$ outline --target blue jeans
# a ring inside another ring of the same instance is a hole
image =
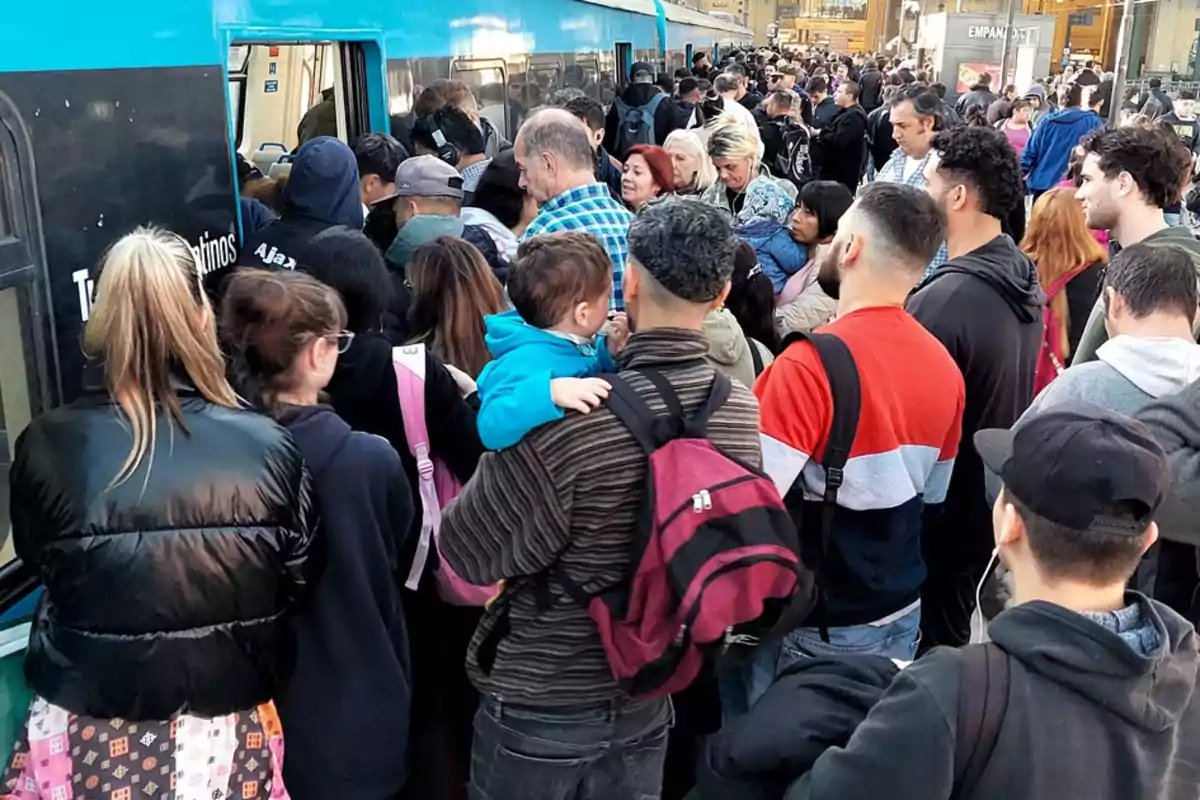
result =
[[[813,657],[852,655],[877,655],[907,661],[915,659],[920,639],[920,606],[882,623],[828,628],[829,642],[822,641],[819,628],[801,627],[787,634],[782,641],[760,646],[758,653],[732,673],[723,676],[720,686],[723,717],[728,720],[745,713],[760,699],[777,677],[799,661]]]
[[[471,769],[469,800],[658,800],[661,794],[668,733],[674,715],[668,698],[645,701],[628,700],[575,708],[515,706],[485,695],[476,714]]]
[[[1172,213],[1164,212],[1164,220],[1168,226],[1174,227],[1182,225],[1182,213]]]

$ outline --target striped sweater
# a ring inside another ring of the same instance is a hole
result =
[[[593,621],[556,583],[533,579],[557,561],[574,581],[593,594],[628,577],[636,515],[646,491],[647,461],[644,452],[620,421],[604,407],[585,415],[573,413],[532,431],[512,448],[485,454],[471,482],[445,512],[439,541],[443,556],[460,576],[479,585],[506,579],[506,590],[485,614],[468,650],[467,669],[479,691],[518,704],[560,707],[608,701],[620,696]],[[657,329],[633,334],[618,361],[620,372],[657,412],[665,409],[648,380],[632,370],[651,366],[664,374],[675,388],[685,412],[691,414],[708,395],[715,370],[703,361],[709,345],[700,331]],[[731,455],[757,466],[761,463],[757,404],[751,392],[735,383],[730,399],[712,417],[708,427],[711,440]],[[499,643],[490,672],[480,668],[480,646],[504,616],[510,631]],[[542,586],[548,586],[550,603],[542,603]]]
[[[926,507],[943,503],[960,440],[965,394],[963,377],[943,345],[900,307],[875,307],[856,310],[817,330],[841,337],[855,358],[861,384],[862,404],[855,438],[844,473],[825,561],[821,566],[822,597],[830,625],[860,625],[880,620],[917,602],[925,573],[921,552],[922,515]],[[762,407],[764,469],[776,484],[798,524],[805,552],[819,534],[820,500],[826,482],[821,463],[834,413],[830,384],[814,347],[808,341],[791,345],[762,375],[754,388]]]

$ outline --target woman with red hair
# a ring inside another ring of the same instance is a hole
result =
[[[622,190],[622,198],[633,212],[637,212],[648,202],[671,191],[674,186],[674,176],[671,155],[662,147],[651,145],[636,145],[630,149],[624,164],[621,184]]]
[[[1044,193],[1035,201],[1021,249],[1035,263],[1040,284],[1046,294],[1045,328],[1042,354],[1039,359],[1035,377],[1035,392],[1039,392],[1063,370],[1082,335],[1089,314],[1099,294],[1104,265],[1108,259],[1107,252],[1093,237],[1087,225],[1079,203],[1074,199],[1074,189],[1054,188]]]

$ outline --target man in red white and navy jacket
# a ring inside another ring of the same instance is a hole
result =
[[[837,236],[820,268],[820,286],[838,301],[837,319],[817,331],[837,336],[847,345],[856,363],[862,394],[860,417],[839,493],[832,529],[818,573],[820,601],[812,617],[785,637],[780,651],[764,646],[756,658],[758,682],[747,680],[747,699],[752,703],[763,690],[763,677],[780,672],[801,657],[865,652],[908,661],[915,657],[920,631],[920,592],[925,573],[921,547],[922,518],[944,500],[960,438],[965,395],[963,376],[942,344],[904,310],[904,301],[944,239],[944,218],[927,193],[900,184],[871,184],[840,220]],[[764,467],[779,489],[800,530],[806,551],[820,534],[820,510],[826,481],[821,464],[832,421],[833,401],[829,380],[813,344],[801,340],[790,345],[759,379],[754,390],[760,401]],[[828,626],[828,641],[822,639],[821,624]]]

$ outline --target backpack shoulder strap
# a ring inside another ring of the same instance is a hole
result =
[[[659,92],[652,97],[644,106],[652,116],[655,113],[658,107],[664,100],[668,99],[668,96],[664,92]]]
[[[624,380],[617,374],[597,375],[607,381],[612,389],[607,401],[607,405],[617,419],[621,421],[647,453],[651,454],[657,449],[657,445],[654,428],[657,417],[642,397]]]
[[[970,800],[994,751],[1008,706],[1010,683],[1010,660],[1008,654],[993,643],[966,646],[962,651],[958,692],[954,763],[955,777],[952,800]]]
[[[441,512],[434,479],[434,466],[430,450],[425,411],[426,352],[423,344],[417,343],[393,348],[392,359],[397,382],[398,398],[405,436],[410,453],[416,461],[418,470],[418,491],[422,508],[422,524],[417,546],[405,585],[409,590],[416,590],[427,563],[434,536],[440,528]]]
[[[858,370],[852,354],[845,342],[835,335],[827,333],[795,332],[784,340],[784,348],[796,341],[807,340],[815,347],[829,382],[833,405],[832,421],[821,463],[826,473],[825,502],[831,506],[836,505],[837,492],[842,483],[843,471],[853,444],[861,410],[861,386]]]
[[[754,376],[757,378],[763,371],[765,367],[763,357],[755,340],[745,335],[744,337],[749,349],[753,365]]]
[[[818,594],[824,594],[821,590],[821,571],[825,555],[828,551],[837,504],[837,497],[844,478],[844,469],[854,442],[861,410],[861,383],[854,358],[845,342],[835,335],[827,333],[797,332],[784,339],[784,348],[794,341],[807,340],[815,347],[829,382],[833,408],[830,428],[821,462],[825,475],[825,488],[821,510],[819,551],[813,565],[817,576]],[[823,641],[829,641],[827,620],[822,602],[818,619],[819,632]]]

